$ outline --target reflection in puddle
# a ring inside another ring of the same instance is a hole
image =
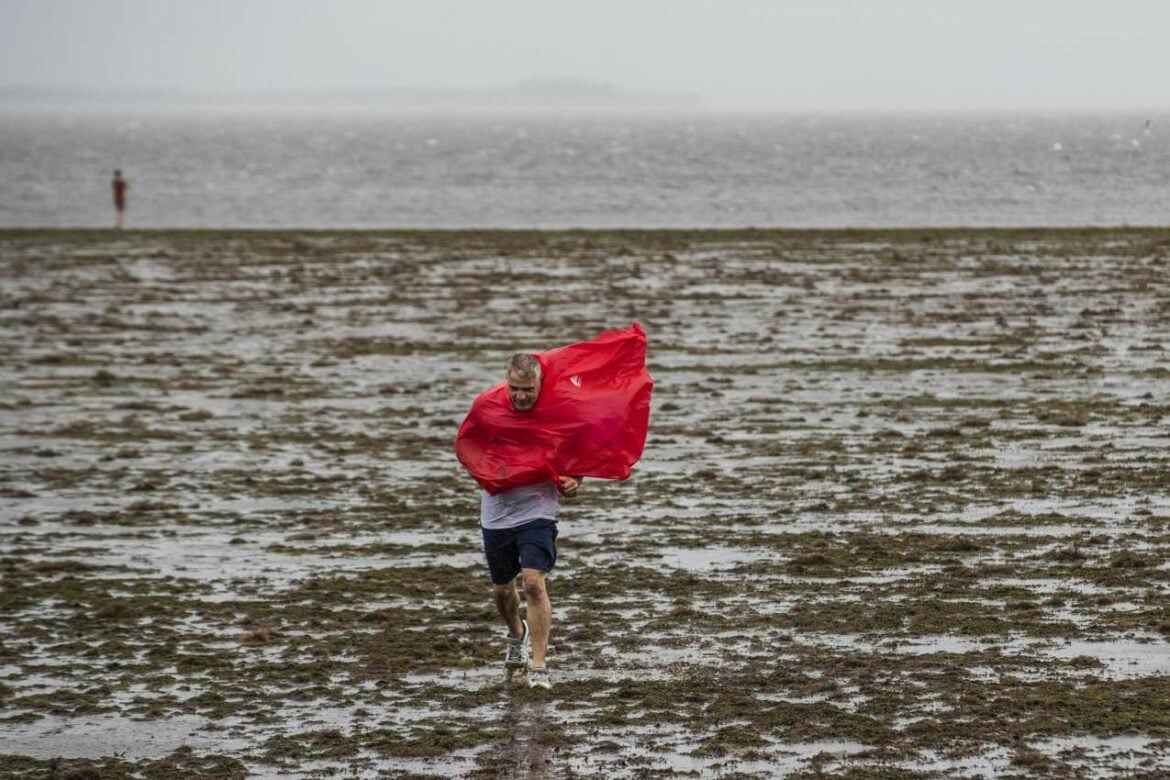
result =
[[[507,734],[490,749],[490,764],[498,771],[498,776],[511,777],[544,778],[556,773],[557,768],[552,757],[565,740],[563,729],[553,721],[550,725],[546,702],[539,701],[517,701],[515,697],[509,697],[499,716],[499,721]]]

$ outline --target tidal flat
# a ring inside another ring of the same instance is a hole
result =
[[[659,777],[1164,777],[1170,774],[1170,229],[1075,230],[390,232],[0,230],[0,778]],[[478,530],[478,490],[453,457],[453,436],[474,395],[500,380],[507,356],[585,339],[635,321],[646,329],[655,391],[646,454],[628,482],[589,481],[560,514],[560,558],[548,584],[555,611],[551,692],[502,681],[503,633],[492,608]]]

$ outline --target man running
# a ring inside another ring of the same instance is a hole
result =
[[[116,212],[116,227],[119,228],[123,227],[126,201],[126,192],[130,186],[128,181],[124,179],[120,170],[115,170],[112,182],[113,199]]]
[[[548,689],[551,685],[546,660],[552,613],[544,576],[556,563],[557,514],[559,506],[558,492],[570,497],[577,494],[581,481],[580,477],[560,476],[559,484],[550,481],[518,487],[493,495],[484,489],[481,501],[480,522],[496,607],[508,630],[505,668],[509,679],[513,672],[528,667],[531,653],[531,666],[528,677],[530,687]],[[532,354],[517,354],[510,359],[506,373],[507,393],[513,408],[520,413],[528,412],[536,405],[541,389],[541,365]],[[518,575],[522,575],[527,611],[526,620],[520,617],[520,601],[515,582]]]
[[[625,480],[643,453],[648,427],[653,380],[646,368],[646,334],[636,322],[628,328],[606,331],[591,340],[566,345],[537,354],[516,354],[508,362],[504,380],[477,395],[455,438],[455,452],[461,464],[483,489],[480,516],[484,550],[491,577],[494,601],[508,632],[505,665],[507,677],[531,664],[528,684],[537,688],[551,688],[546,661],[552,615],[545,579],[556,562],[557,516],[560,495],[576,496],[584,477]],[[522,620],[515,579],[522,576],[527,613]]]

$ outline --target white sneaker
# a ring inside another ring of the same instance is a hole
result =
[[[534,667],[529,670],[529,684],[530,688],[551,689],[551,680],[547,667]]]
[[[530,647],[531,643],[530,634],[527,622],[522,620],[523,634],[520,638],[507,637],[507,643],[505,661],[505,670],[527,669],[529,663]]]

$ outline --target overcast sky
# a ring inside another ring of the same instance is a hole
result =
[[[1170,108],[1170,0],[603,0],[112,0],[0,0],[0,86],[179,89],[205,91],[318,91],[341,88],[501,86],[538,78],[572,78],[609,83],[625,89],[693,93],[715,106],[770,109],[1128,108],[1145,110]]]

